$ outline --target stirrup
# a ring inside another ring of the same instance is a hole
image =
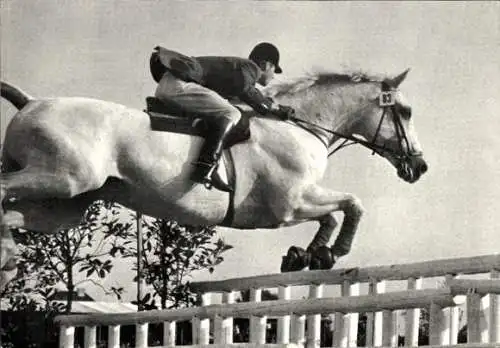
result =
[[[228,184],[223,181],[220,177],[217,171],[213,171],[210,183],[210,188],[214,187],[219,190],[224,192],[228,192],[230,193],[234,192],[233,188]]]
[[[227,184],[223,181],[222,180],[217,172],[214,172],[211,178],[203,178],[202,183],[206,189],[210,190],[213,188],[215,188],[221,191],[228,192],[234,192],[233,188]]]
[[[203,176],[204,177],[198,176],[194,178],[191,176],[191,180],[204,185],[205,188],[209,190],[215,188],[221,191],[226,192],[234,192],[233,188],[228,184],[223,181],[217,171],[218,165],[216,165]],[[199,161],[198,163],[193,163],[198,166],[200,163]],[[204,162],[200,164],[205,164]]]

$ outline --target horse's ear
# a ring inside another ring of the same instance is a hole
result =
[[[409,68],[397,76],[393,78],[389,79],[386,79],[384,82],[388,84],[391,87],[395,89],[399,87],[399,85],[403,82],[407,75],[410,69]]]

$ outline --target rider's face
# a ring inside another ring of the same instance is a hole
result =
[[[275,73],[275,65],[270,62],[265,61],[267,62],[261,62],[260,66],[262,71],[261,77],[260,78],[258,82],[260,84],[263,86],[267,86],[271,81],[274,77]]]

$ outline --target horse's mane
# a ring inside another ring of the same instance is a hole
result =
[[[341,73],[335,72],[317,71],[292,80],[276,82],[263,90],[265,95],[271,97],[277,97],[297,93],[314,86],[340,85],[382,81],[384,77],[367,73],[362,71]]]

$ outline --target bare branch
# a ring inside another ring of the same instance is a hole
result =
[[[100,288],[104,293],[106,295],[114,294],[113,293],[113,292],[108,290],[101,284],[92,279],[88,278],[81,281],[75,283],[75,287],[82,284],[89,282]]]

